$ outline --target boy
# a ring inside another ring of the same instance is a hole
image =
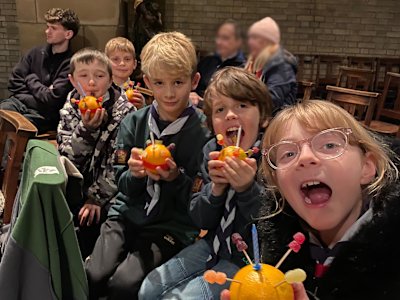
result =
[[[113,83],[118,87],[124,92],[126,91],[133,82],[130,79],[131,74],[134,72],[137,66],[137,63],[134,46],[128,39],[121,37],[117,37],[108,41],[105,47],[105,52],[111,61],[113,76]],[[132,101],[138,109],[143,107],[145,103],[145,99],[141,93],[134,89],[134,93],[132,99]]]
[[[59,121],[59,111],[63,104],[71,87],[68,78],[69,65],[72,54],[70,47],[70,41],[78,32],[80,24],[77,14],[69,9],[53,8],[48,10],[44,17],[47,23],[47,27],[45,31],[47,39],[47,45],[34,48],[27,53],[15,67],[10,77],[9,84],[9,90],[11,95],[10,99],[0,100],[0,109],[11,110],[19,112],[32,122],[41,133],[50,130],[55,130]]]
[[[93,237],[84,227],[100,222],[101,210],[106,209],[110,200],[117,193],[117,187],[114,181],[114,171],[111,165],[115,139],[121,120],[131,111],[135,110],[135,108],[118,89],[112,88],[112,76],[111,63],[105,54],[96,50],[84,49],[79,51],[72,57],[69,78],[75,89],[70,93],[64,107],[60,110],[61,120],[58,127],[57,141],[60,154],[69,158],[84,176],[85,180],[83,191],[85,201],[78,214],[78,219],[83,235],[88,234],[86,238],[82,239],[81,247],[83,258],[90,254],[98,234],[99,227],[88,231],[93,231]],[[97,98],[103,97],[102,109],[98,109],[92,118],[89,110],[81,114],[76,103],[72,103],[71,99],[81,99],[85,95],[91,95]]]
[[[146,107],[125,118],[121,125],[117,140],[117,154],[122,164],[116,167],[118,187],[117,203],[111,207],[107,221],[102,225],[101,233],[94,250],[86,264],[91,296],[96,297],[107,294],[108,299],[136,299],[141,282],[147,273],[177,253],[185,246],[191,244],[198,235],[198,231],[193,224],[188,214],[188,206],[191,195],[192,183],[199,169],[201,150],[207,139],[208,131],[205,125],[205,117],[189,104],[189,95],[198,83],[199,75],[196,71],[196,55],[194,47],[190,40],[179,32],[157,34],[143,49],[141,57],[144,80],[154,93],[156,99],[151,106]],[[164,170],[158,167],[156,175],[144,169],[140,154],[150,136],[150,132],[167,146],[173,144],[172,158],[167,160],[168,169]]]
[[[258,211],[261,205],[260,193],[263,187],[256,181],[257,164],[260,159],[260,153],[256,152],[250,157],[243,160],[236,158],[226,158],[224,162],[218,159],[222,148],[214,138],[204,148],[204,161],[202,166],[203,180],[205,184],[199,193],[195,194],[191,200],[189,213],[197,226],[208,231],[205,237],[182,251],[168,262],[151,272],[143,282],[139,295],[140,299],[218,299],[223,287],[227,288],[229,284],[221,285],[210,285],[203,280],[203,272],[210,268],[226,273],[231,279],[239,268],[245,265],[242,253],[238,252],[231,240],[232,233],[239,233],[250,248],[248,253],[252,253],[250,225],[258,215]],[[262,127],[271,113],[272,101],[264,84],[253,75],[237,67],[227,67],[217,73],[213,78],[205,94],[204,111],[207,117],[208,122],[214,133],[222,135],[225,146],[235,145],[240,133],[240,142],[239,146],[245,150],[260,147]]]

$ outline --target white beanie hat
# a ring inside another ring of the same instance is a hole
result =
[[[276,44],[280,44],[280,30],[278,24],[270,17],[266,17],[254,23],[250,28],[248,33],[250,34],[254,34],[262,37]]]

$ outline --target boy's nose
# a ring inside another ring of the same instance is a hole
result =
[[[226,118],[228,120],[237,119],[237,114],[231,110],[230,109],[227,111]]]
[[[92,79],[89,80],[89,85],[92,86],[96,85],[95,84],[94,80]]]
[[[166,96],[168,98],[174,98],[175,96],[175,89],[172,87],[167,87]]]
[[[312,149],[309,144],[306,143],[301,146],[300,147],[300,151],[298,155],[299,155],[298,162],[297,161],[298,166],[303,167],[308,167],[310,166],[319,164],[320,160],[319,159],[314,153]]]

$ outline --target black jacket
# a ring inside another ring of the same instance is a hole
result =
[[[261,78],[268,88],[272,99],[275,110],[280,109],[282,106],[295,104],[297,101],[296,94],[297,96],[297,82],[296,78],[297,68],[297,59],[289,52],[281,48],[277,53],[273,55],[263,68]]]
[[[310,256],[309,245],[307,240],[298,254],[291,254],[280,268],[284,272],[291,269],[300,268],[305,270],[308,277],[305,283],[305,288],[313,294],[317,288],[316,297],[326,300],[367,299],[400,299],[400,242],[399,238],[400,220],[400,183],[395,183],[385,188],[377,199],[373,201],[373,217],[372,221],[362,226],[357,234],[340,248],[330,267],[323,277],[316,280],[313,275],[315,263]],[[285,214],[283,213],[267,221],[260,221],[259,230],[264,261],[273,265],[277,262],[287,249],[287,245],[293,239],[292,234],[303,230],[299,222],[299,217],[288,206]],[[264,207],[263,215],[267,215],[270,208]]]
[[[190,203],[189,213],[196,225],[202,229],[208,230],[205,239],[211,247],[218,227],[224,214],[224,208],[228,192],[218,197],[213,196],[211,191],[212,185],[208,172],[209,153],[212,151],[221,151],[221,146],[217,145],[216,140],[213,139],[204,146],[203,153],[203,163],[201,168],[204,185],[200,192],[194,194]],[[239,233],[250,248],[246,251],[252,256],[251,224],[254,223],[261,205],[262,198],[260,197],[262,188],[260,184],[255,181],[251,187],[245,191],[240,193],[235,193],[233,200],[236,202],[236,211],[232,233]],[[245,265],[243,254],[238,252],[235,245],[231,241],[232,256],[228,253],[222,254],[221,258],[230,260],[240,267]],[[256,154],[254,158],[260,161],[260,156]]]
[[[29,108],[37,111],[41,115],[54,123],[58,123],[59,119],[59,111],[63,106],[67,97],[68,93],[72,88],[68,78],[70,59],[72,55],[71,49],[61,53],[53,54],[51,45],[37,47],[30,50],[20,61],[13,70],[9,80],[9,89],[11,96],[18,99]]]
[[[244,67],[246,60],[242,52],[239,52],[237,55],[224,61],[223,62],[218,54],[211,55],[204,58],[199,62],[198,67],[198,71],[201,76],[197,89],[196,87],[196,92],[199,96],[203,97],[206,89],[214,73],[219,70],[229,66],[240,67]]]

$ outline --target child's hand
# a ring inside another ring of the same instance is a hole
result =
[[[78,218],[80,226],[84,226],[85,225],[90,226],[92,225],[94,220],[96,220],[96,224],[98,224],[100,220],[101,208],[99,205],[87,201],[80,210],[78,216]]]
[[[203,101],[203,97],[202,99],[196,92],[191,92],[189,96],[189,98],[192,104],[196,106],[202,101]]]
[[[107,114],[104,108],[100,109],[97,109],[93,117],[91,119],[90,116],[90,110],[87,110],[82,116],[82,121],[85,127],[90,130],[94,130],[98,128],[102,123],[104,119],[105,119]]]
[[[240,193],[245,191],[253,184],[254,180],[257,170],[257,163],[255,159],[251,158],[246,158],[245,160],[241,160],[237,158],[231,158],[229,157],[225,159],[224,167],[222,168],[222,172],[224,176],[235,191]]]
[[[129,169],[133,177],[138,178],[143,178],[147,175],[142,162],[141,154],[142,150],[138,148],[132,148],[131,153],[131,155],[128,161],[128,163]]]
[[[293,283],[292,285],[294,293],[294,299],[297,300],[309,300],[309,298],[306,293],[304,286],[302,283]],[[226,289],[221,292],[220,297],[221,300],[230,300],[230,291]]]
[[[176,164],[172,159],[168,158],[167,157],[166,162],[169,170],[165,170],[160,167],[157,167],[156,170],[158,174],[155,174],[146,170],[146,174],[155,181],[163,180],[169,182],[173,181],[174,180],[179,176],[179,172],[178,168]]]
[[[305,289],[303,283],[293,283],[292,285],[294,293],[294,299],[297,300],[309,300],[309,297],[308,297]]]
[[[219,160],[218,159],[220,152],[216,151],[209,153],[209,159],[208,165],[209,175],[212,182],[212,194],[215,196],[221,196],[225,191],[228,186],[229,182],[228,181],[224,175],[222,169],[224,165],[224,162]]]
[[[133,97],[130,100],[131,103],[138,109],[142,108],[143,107],[145,103],[145,99],[144,97],[139,91],[135,90],[134,91]]]

